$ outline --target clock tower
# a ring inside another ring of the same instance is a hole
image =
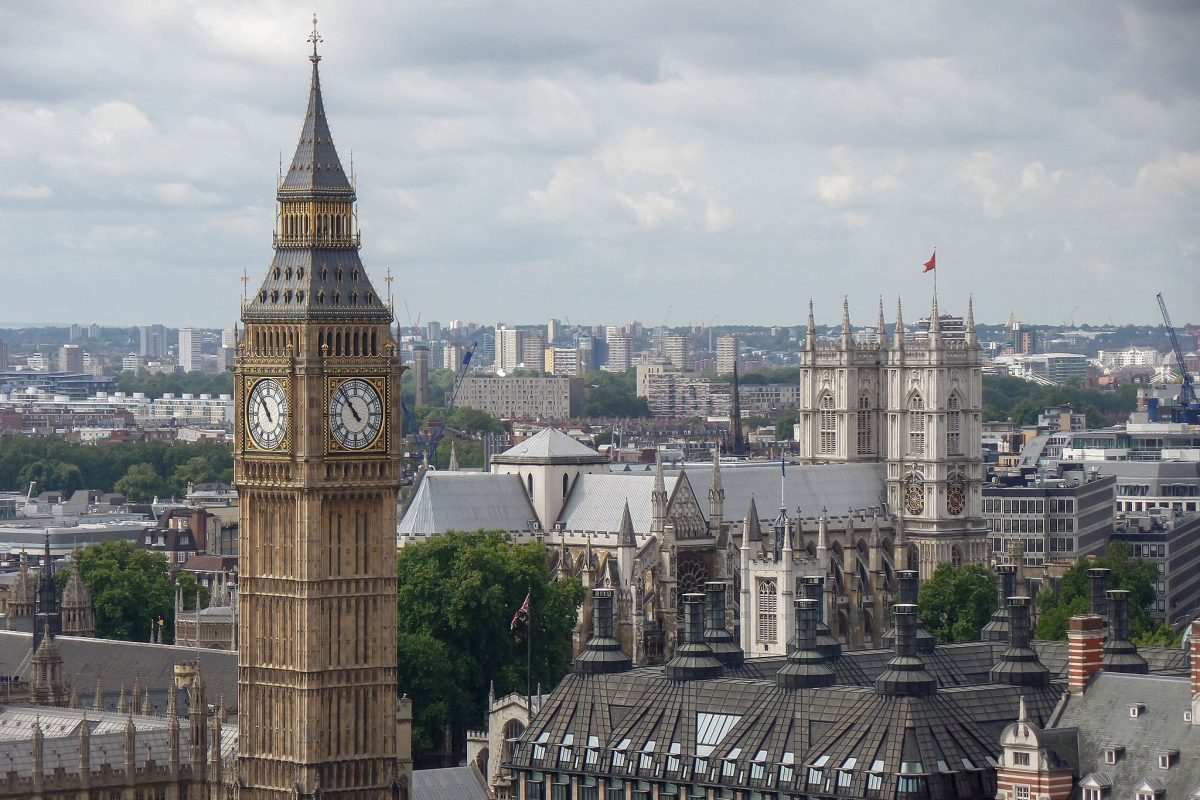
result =
[[[401,476],[399,398],[401,366],[391,331],[392,311],[374,289],[360,260],[354,188],[337,155],[325,114],[318,72],[317,32],[314,19],[311,82],[305,119],[294,157],[278,186],[274,257],[260,288],[244,302],[235,369],[235,478],[240,498],[239,760],[237,774],[241,798],[406,798],[408,777],[397,757],[396,561],[395,556],[396,498]]]

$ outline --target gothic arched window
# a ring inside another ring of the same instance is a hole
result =
[[[920,395],[914,393],[910,399],[908,411],[909,421],[909,441],[908,454],[922,459],[926,454],[926,444],[925,440],[926,426],[926,416],[924,402]]]
[[[818,400],[819,416],[819,453],[831,455],[836,453],[837,433],[837,417],[834,408],[834,401],[832,395],[826,391]]]
[[[952,455],[961,455],[961,405],[958,395],[955,393],[950,396],[947,408],[946,428],[947,432],[947,454]]]
[[[857,451],[859,455],[865,455],[873,452],[872,442],[873,438],[871,399],[867,392],[863,392],[859,398],[857,416]]]
[[[758,630],[757,641],[771,643],[777,642],[777,586],[775,580],[764,580],[759,582],[758,597]]]

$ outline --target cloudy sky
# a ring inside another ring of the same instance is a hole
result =
[[[767,2],[319,2],[325,106],[342,160],[357,170],[365,265],[379,287],[389,267],[414,319],[532,322],[554,317],[600,322],[801,324],[811,295],[820,321],[836,321],[846,293],[856,322],[871,322],[881,294],[890,310],[901,295],[913,316],[928,305],[932,281],[919,270],[936,244],[942,309],[961,311],[972,292],[981,322],[1017,316],[1032,322],[1156,322],[1155,291],[1167,291],[1177,322],[1200,319],[1200,3]],[[4,259],[0,324],[60,321],[225,326],[237,317],[243,270],[256,285],[270,263],[276,170],[296,146],[308,88],[311,3],[0,2],[0,250]]]

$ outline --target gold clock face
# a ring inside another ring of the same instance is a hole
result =
[[[288,400],[283,387],[278,380],[267,378],[255,382],[247,397],[246,414],[246,429],[254,444],[262,450],[274,450],[280,447],[286,437],[289,414]]]
[[[913,515],[919,515],[923,513],[924,509],[924,490],[923,483],[919,481],[909,481],[905,490],[905,498],[904,502],[906,513]]]
[[[965,511],[966,502],[965,489],[962,483],[953,483],[948,487],[947,494],[947,512],[952,515],[956,516],[961,514]]]
[[[340,448],[351,451],[360,451],[368,449],[379,440],[385,420],[382,398],[378,389],[370,380],[353,378],[340,381],[332,387],[328,405],[329,411],[328,418],[329,430],[333,440]]]

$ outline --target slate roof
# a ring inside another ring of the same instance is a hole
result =
[[[1190,683],[1188,678],[1102,672],[1093,677],[1083,694],[1069,696],[1056,727],[1077,729],[1080,779],[1094,773],[1106,773],[1112,782],[1111,798],[1134,797],[1137,785],[1147,779],[1163,779],[1167,798],[1189,798],[1200,789],[1200,727],[1184,720],[1184,711],[1190,708]],[[1113,746],[1126,748],[1115,764],[1104,764],[1104,750]],[[1159,767],[1158,756],[1172,750],[1178,754],[1169,770]],[[1145,704],[1145,709],[1135,718],[1130,715],[1129,708],[1132,703]]]
[[[566,531],[595,531],[614,532],[619,531],[626,501],[628,502],[634,532],[641,538],[650,532],[653,509],[652,500],[655,478],[653,474],[579,474],[557,521],[563,523]],[[673,496],[679,476],[665,477],[665,485],[669,497]]]
[[[833,516],[844,515],[849,507],[859,511],[882,506],[886,496],[886,465],[882,464],[850,464],[789,465],[783,478],[786,504],[789,509],[800,507],[802,518],[817,518],[825,508]],[[722,464],[721,479],[725,494],[723,511],[725,520],[741,522],[753,497],[761,508],[776,508],[779,502],[781,486],[780,465],[776,462]],[[712,466],[709,462],[687,463],[686,469],[693,486],[707,488],[711,482]]]
[[[1139,647],[1138,652],[1147,662],[1151,673],[1187,674],[1189,670],[1188,653],[1180,648],[1166,647]],[[1054,675],[1066,676],[1068,661],[1068,642],[1058,640],[1033,640],[1030,645],[1038,652],[1039,659]]]
[[[486,800],[488,794],[475,768],[467,766],[450,768],[413,770],[412,795],[413,800]]]
[[[440,535],[452,530],[471,531],[482,529],[499,529],[514,533],[530,531],[530,521],[538,519],[519,476],[484,473],[427,471],[398,525],[398,534],[401,538],[419,536]]]
[[[31,776],[33,767],[32,726],[36,719],[41,726],[43,735],[43,761],[47,772],[61,767],[66,774],[77,774],[79,762],[79,731],[85,715],[90,732],[90,762],[92,771],[99,771],[104,765],[123,771],[125,764],[125,737],[126,715],[49,707],[4,706],[0,710],[0,773],[14,772],[19,776]],[[169,733],[167,717],[132,715],[136,740],[136,763],[140,769],[152,759],[161,769],[169,760]],[[222,726],[221,743],[222,762],[228,763],[237,756],[237,726],[227,723]],[[179,730],[179,760],[182,765],[190,763],[190,726],[184,721]],[[216,754],[209,753],[210,763]]]
[[[737,787],[857,796],[866,796],[872,773],[882,778],[878,797],[896,797],[900,775],[923,775],[929,786],[927,797],[992,796],[999,730],[1018,716],[1019,692],[1014,686],[981,685],[941,691],[929,698],[889,697],[860,685],[786,691],[770,680],[724,678],[680,682],[668,680],[661,666],[595,676],[567,675],[514,749],[513,763],[519,769],[581,772],[622,778]],[[820,770],[820,788],[808,783],[809,768]],[[842,771],[847,772],[847,785],[836,784]]]
[[[167,688],[173,686],[175,663],[199,660],[201,675],[206,684],[209,703],[216,704],[223,700],[231,713],[236,713],[238,699],[237,684],[237,652],[232,652],[94,638],[60,636],[55,639],[62,659],[65,677],[77,692],[84,707],[92,708],[98,678],[106,707],[115,708],[121,689],[125,688],[128,699],[136,680],[149,693],[152,705],[159,710],[167,707]],[[0,675],[19,675],[28,680],[32,634],[14,631],[0,631]],[[179,692],[180,708],[186,705],[186,692]]]
[[[281,194],[296,192],[305,197],[315,193],[327,192],[340,196],[354,191],[343,169],[334,145],[325,112],[320,85],[318,59],[314,59],[313,63],[309,97],[305,119],[297,146],[287,174],[280,188]]]
[[[512,464],[608,464],[608,457],[579,442],[556,428],[546,427],[533,436],[499,454],[493,456],[493,463]]]

